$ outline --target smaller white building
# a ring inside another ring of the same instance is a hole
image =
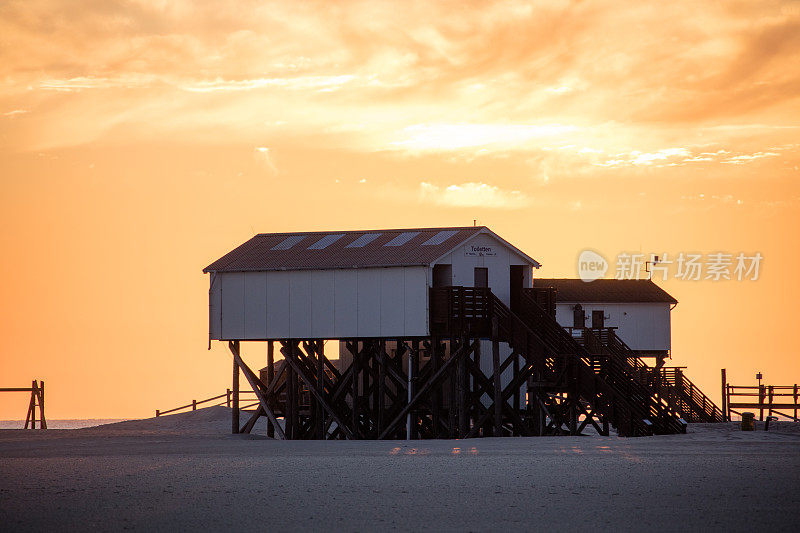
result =
[[[614,328],[617,335],[629,346],[644,356],[650,356],[662,359],[670,355],[671,345],[670,313],[678,301],[650,280],[628,280],[602,279],[586,282],[580,279],[534,279],[533,288],[554,288],[556,292],[556,319],[561,326],[567,328]]]

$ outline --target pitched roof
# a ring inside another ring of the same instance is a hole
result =
[[[533,284],[534,288],[552,287],[557,290],[556,302],[573,302],[577,303],[592,302],[625,303],[651,303],[655,302],[677,304],[677,300],[650,280],[634,280],[600,279],[585,283],[582,279],[562,279],[534,279]]]
[[[258,234],[205,268],[204,272],[215,271],[219,272],[348,268],[429,265],[472,237],[481,233],[489,234],[510,247],[532,265],[538,267],[539,263],[529,257],[483,226],[432,228],[322,232],[272,233]]]

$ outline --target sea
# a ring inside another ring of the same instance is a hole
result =
[[[125,421],[130,419],[47,419],[47,429],[78,429],[92,427],[100,425]],[[25,425],[25,420],[0,420],[0,430],[7,429],[24,429]],[[39,422],[37,419],[37,429],[39,426]]]

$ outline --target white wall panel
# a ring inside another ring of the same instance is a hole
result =
[[[664,303],[588,303],[582,305],[586,319],[586,326],[590,327],[592,311],[597,310],[603,310],[605,318],[604,326],[618,328],[616,332],[619,337],[632,348],[642,350],[671,350],[670,304]],[[559,303],[556,308],[556,320],[564,327],[573,327],[573,311],[574,303]]]
[[[227,339],[237,339],[244,338],[244,275],[241,273],[226,273],[220,276],[222,305],[221,306],[221,337]]]
[[[428,267],[399,267],[389,268],[254,272],[242,273],[218,273],[211,294],[211,317],[212,339],[343,338],[354,337],[381,337],[424,336],[428,334]]]
[[[262,339],[266,338],[267,307],[267,274],[264,272],[249,272],[243,274],[244,278],[244,338],[249,339]]]
[[[403,269],[404,273],[405,300],[404,305],[404,313],[405,335],[410,336],[424,336],[428,335],[428,322],[429,318],[428,295],[428,267],[408,267]]]
[[[403,268],[383,268],[378,270],[380,278],[380,336],[393,336],[402,335],[405,331],[405,277]]]
[[[220,321],[221,317],[221,278],[212,274],[210,277],[211,281],[210,292],[210,308],[209,312],[210,326],[210,338],[215,339],[221,339],[221,325]]]
[[[275,339],[288,338],[290,333],[289,317],[290,309],[290,282],[291,272],[281,271],[267,272],[267,338]]]
[[[504,244],[487,234],[479,234],[465,243],[437,262],[452,265],[453,285],[473,287],[474,283],[474,267],[484,267],[488,269],[489,287],[496,296],[507,305],[510,305],[510,265],[524,265],[528,263]],[[523,280],[523,286],[531,287],[530,273],[526,273]],[[492,248],[488,254],[476,250],[472,247],[478,248],[485,247]]]
[[[312,292],[311,289],[311,271],[307,270],[301,270],[290,272],[290,338],[312,338],[311,309]]]
[[[336,337],[342,338],[358,336],[358,271],[353,269],[342,270],[334,270],[334,322]]]
[[[377,337],[381,336],[380,322],[380,269],[358,269],[358,336],[363,337]]]
[[[311,323],[312,337],[317,338],[331,338],[335,336],[335,323],[334,319],[335,309],[335,287],[334,283],[335,275],[333,270],[321,270],[317,271],[311,271]]]

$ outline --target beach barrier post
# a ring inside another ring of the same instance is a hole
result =
[[[726,369],[722,368],[721,371],[722,395],[722,410],[724,421],[730,421],[730,414],[728,410],[727,385],[726,373]]]
[[[232,421],[231,428],[233,434],[238,434],[240,421],[239,418],[239,367],[238,362],[234,357],[233,366],[233,374],[232,385],[233,389],[232,398]],[[235,345],[238,353],[239,342],[235,340]]]

